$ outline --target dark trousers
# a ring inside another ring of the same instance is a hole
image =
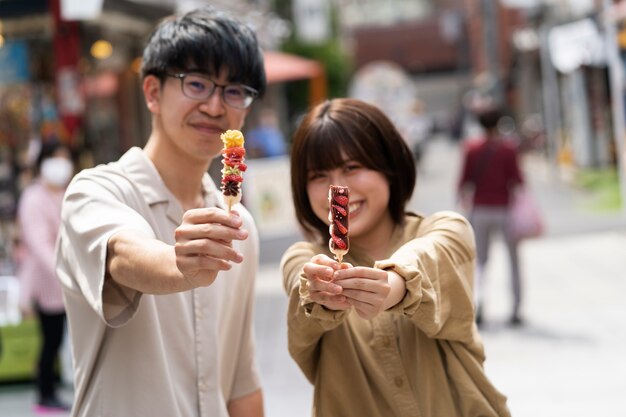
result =
[[[65,313],[47,313],[38,308],[37,309],[42,340],[41,348],[38,365],[38,371],[36,381],[39,396],[39,400],[56,396],[55,385],[57,378],[55,371],[55,366],[59,351],[63,338],[65,321],[66,317]]]

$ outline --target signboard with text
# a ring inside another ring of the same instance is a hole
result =
[[[28,53],[28,47],[26,41],[7,41],[1,49],[0,47],[0,85],[5,85],[28,82],[30,77]]]

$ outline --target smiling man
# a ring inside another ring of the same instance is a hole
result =
[[[131,148],[118,161],[80,172],[71,183],[65,197],[58,250],[57,271],[62,282],[73,349],[75,372],[75,398],[72,416],[263,416],[262,395],[254,357],[253,318],[253,290],[258,258],[258,236],[250,214],[241,205],[227,213],[219,192],[206,171],[223,146],[219,135],[229,129],[241,129],[253,99],[262,94],[266,84],[262,54],[251,28],[210,7],[163,20],[151,36],[144,51],[142,69],[143,91],[152,119],[152,131],[144,148]]]

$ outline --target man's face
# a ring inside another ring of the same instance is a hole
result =
[[[184,94],[181,87],[181,79],[168,75],[160,86],[158,97],[158,105],[149,108],[156,118],[155,129],[159,130],[158,135],[169,142],[174,147],[195,159],[211,159],[219,155],[223,145],[220,138],[221,134],[229,129],[241,129],[249,109],[240,109],[227,105],[224,101],[221,87],[217,87],[213,93],[204,100],[193,99]],[[223,71],[219,76],[210,76],[212,80],[221,85],[229,84],[227,73]]]

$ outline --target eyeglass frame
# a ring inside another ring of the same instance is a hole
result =
[[[259,91],[247,85],[239,83],[223,84],[219,84],[207,75],[200,72],[189,71],[191,72],[170,73],[168,72],[163,73],[167,76],[181,80],[180,81],[181,90],[187,98],[198,101],[203,101],[209,98],[214,94],[216,89],[219,87],[221,88],[221,98],[224,104],[236,109],[243,110],[250,107],[259,94]],[[213,88],[209,90],[208,94],[203,98],[190,97],[185,90],[184,83],[185,78],[190,75],[198,76],[207,80],[213,84]],[[247,96],[251,98],[249,103],[243,107],[234,106],[227,101],[225,97],[225,87],[241,87],[251,95]]]

